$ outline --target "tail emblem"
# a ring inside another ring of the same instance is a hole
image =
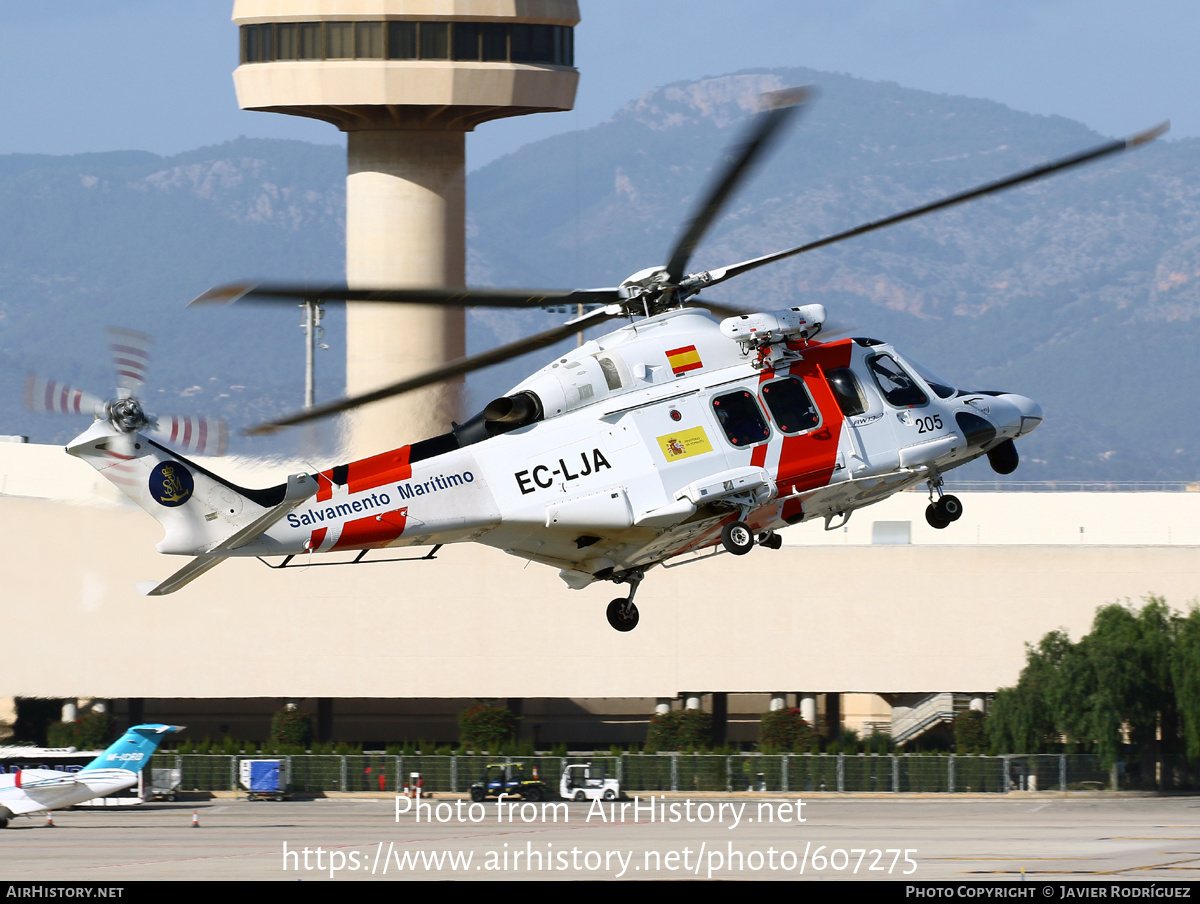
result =
[[[149,478],[149,489],[151,494],[159,504],[168,507],[174,507],[184,504],[192,495],[194,488],[194,480],[187,468],[176,462],[164,462],[157,465],[152,471]]]

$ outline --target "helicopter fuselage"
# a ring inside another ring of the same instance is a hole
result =
[[[964,393],[923,378],[891,345],[867,339],[788,343],[777,362],[764,364],[724,335],[705,312],[687,308],[638,321],[590,342],[545,366],[508,394],[534,393],[543,408],[540,420],[468,445],[427,454],[454,441],[454,433],[319,473],[316,497],[297,507],[263,535],[232,555],[280,555],[477,541],[529,560],[557,567],[572,588],[657,564],[681,553],[718,544],[723,524],[740,519],[756,532],[772,532],[803,521],[841,516],[952,469],[1036,428],[1042,410],[1028,398],[1006,393]],[[195,548],[160,549],[195,555]]]

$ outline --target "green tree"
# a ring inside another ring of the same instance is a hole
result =
[[[1171,663],[1171,670],[1176,696],[1176,708],[1180,721],[1180,730],[1188,758],[1200,758],[1200,608],[1193,606],[1187,616],[1177,620],[1175,642]]]
[[[1108,764],[1118,759],[1127,737],[1130,745],[1143,757],[1176,749],[1181,718],[1185,733],[1191,731],[1188,750],[1200,753],[1200,715],[1200,617],[1195,610],[1185,619],[1172,612],[1162,598],[1150,596],[1140,608],[1127,604],[1110,604],[1098,608],[1090,632],[1074,644],[1062,630],[1048,633],[1035,647],[1027,647],[1027,660],[1016,687],[998,691],[987,722],[989,739],[998,750],[1020,753],[1040,752],[1063,740],[1099,753]]]
[[[987,724],[988,738],[997,749],[1017,753],[1035,753],[1043,750],[1064,731],[1055,717],[1054,699],[1058,693],[1059,673],[1072,645],[1064,631],[1053,631],[1044,636],[1036,647],[1026,646],[1026,665],[1021,673],[1016,687],[1000,689],[994,698]]]

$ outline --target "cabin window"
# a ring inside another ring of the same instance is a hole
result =
[[[766,441],[769,437],[770,430],[753,394],[747,391],[742,390],[713,398],[712,407],[718,420],[728,439],[734,446],[743,447]]]
[[[916,407],[926,405],[928,400],[924,392],[910,375],[888,354],[880,354],[869,359],[868,367],[879,388],[887,402],[896,407]]]
[[[785,434],[796,434],[815,428],[820,422],[820,413],[804,385],[803,381],[795,377],[788,378],[768,383],[761,388],[762,397],[770,414],[781,432]]]
[[[856,378],[849,368],[837,368],[826,372],[826,379],[844,417],[849,417],[863,414],[867,409],[867,403]]]

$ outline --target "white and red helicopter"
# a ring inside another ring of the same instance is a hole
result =
[[[640,618],[633,596],[648,570],[680,554],[707,548],[743,556],[757,546],[778,549],[785,526],[821,518],[827,530],[842,525],[854,510],[922,482],[929,488],[928,522],[942,529],[962,515],[961,502],[942,491],[945,472],[985,455],[998,473],[1011,473],[1019,463],[1014,441],[1036,429],[1044,416],[1039,404],[1014,392],[957,390],[883,342],[862,337],[819,341],[827,316],[819,304],[745,314],[697,299],[698,292],[758,267],[1013,186],[1148,142],[1167,129],[1162,126],[826,238],[719,269],[687,272],[690,255],[740,180],[808,93],[796,88],[768,96],[765,109],[708,193],[664,266],[639,271],[616,287],[569,291],[498,289],[312,289],[283,285],[237,285],[210,290],[198,302],[248,300],[339,301],[505,307],[587,306],[590,310],[560,327],[363,395],[320,406],[255,428],[271,431],[454,378],[558,342],[596,323],[621,317],[629,322],[549,363],[466,422],[441,435],[317,473],[298,473],[268,490],[243,490],[142,433],[134,417],[101,416],[66,448],[107,475],[166,528],[159,552],[194,557],[182,570],[145,591],[154,596],[173,592],[230,556],[283,557],[283,568],[298,554],[357,551],[356,563],[373,549],[429,545],[474,541],[553,567],[573,590],[602,580],[630,586],[628,596],[609,603],[607,619],[619,632],[633,629]]]

